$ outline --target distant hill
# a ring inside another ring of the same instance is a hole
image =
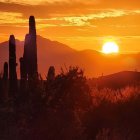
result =
[[[110,75],[104,76],[102,76],[98,78],[93,78],[95,79],[90,80],[90,85],[94,87],[95,85],[99,87],[100,88],[106,88],[104,87],[108,88],[117,89],[125,87],[131,85],[136,85],[140,84],[140,72],[132,71],[124,71],[116,73]]]
[[[84,70],[86,75],[89,77],[97,77],[102,75],[102,73],[105,75],[113,73],[120,71],[127,71],[125,70],[131,71],[135,69],[139,70],[140,68],[140,54],[131,54],[111,55],[104,55],[101,53],[93,50],[89,50],[77,51],[69,47],[69,46],[56,41],[52,41],[48,39],[44,38],[40,36],[37,36],[38,56],[38,63],[39,71],[42,75],[44,78],[46,74],[50,65],[54,65],[56,68],[56,73],[60,72],[61,67],[66,68],[64,67],[74,66],[78,66]],[[3,67],[3,63],[8,60],[8,50],[9,50],[8,46],[8,42],[9,41],[0,43],[0,71],[2,71]],[[19,59],[23,54],[23,50],[24,42],[22,41],[16,40],[17,48],[17,62],[19,65]],[[18,64],[17,72],[19,73],[19,66]]]

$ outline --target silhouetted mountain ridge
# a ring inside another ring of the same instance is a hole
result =
[[[98,78],[92,79],[90,82],[92,86],[97,85],[98,85],[98,87],[102,88],[106,87],[107,88],[111,88],[115,89],[113,88],[117,89],[122,88],[128,86],[135,85],[139,85],[140,81],[140,72],[134,71],[122,71],[120,72],[104,76],[102,76]]]
[[[89,77],[97,77],[103,74],[106,75],[111,73],[115,73],[115,72],[128,70],[131,71],[135,69],[139,69],[140,67],[140,61],[139,63],[140,58],[140,54],[129,54],[109,55],[105,55],[97,51],[93,50],[86,50],[78,51],[71,48],[67,45],[64,44],[57,41],[52,41],[46,38],[42,37],[38,35],[37,37],[38,61],[39,72],[41,73],[44,78],[48,70],[49,66],[53,65],[56,68],[56,72],[60,72],[60,68],[63,67],[63,68],[71,66],[78,66],[84,70],[86,75]],[[2,71],[4,61],[8,61],[8,50],[9,50],[8,46],[8,42],[9,41],[0,43],[0,70]],[[19,65],[19,58],[23,55],[24,41],[22,41],[16,40],[17,58],[17,62]],[[19,66],[18,64],[17,72],[19,73]]]

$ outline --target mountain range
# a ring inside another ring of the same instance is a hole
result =
[[[89,80],[89,83],[91,87],[97,86],[98,88],[102,88],[117,89],[117,90],[123,88],[124,88],[128,86],[135,86],[140,84],[140,72],[134,71],[122,71],[120,72],[114,73],[109,75],[98,77],[99,78],[94,78]]]
[[[56,70],[56,73],[59,73],[63,67],[65,71],[69,66],[77,66],[84,70],[87,77],[98,77],[102,75],[105,75],[118,72],[119,71],[130,71],[139,70],[140,66],[140,55],[139,53],[135,54],[124,54],[106,55],[94,50],[86,50],[78,51],[69,47],[69,46],[59,42],[50,40],[46,38],[44,38],[38,35],[37,38],[38,63],[39,73],[41,74],[43,78],[46,76],[49,66],[55,66]],[[7,41],[0,43],[0,70],[2,73],[3,67],[3,63],[8,60],[8,51],[9,53],[8,41]],[[24,45],[24,41],[16,40],[16,45],[17,63],[18,63],[17,70],[19,76],[19,58],[24,55],[23,54]]]

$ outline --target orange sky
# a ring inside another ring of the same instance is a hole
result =
[[[50,39],[59,41],[79,50],[86,49],[92,49],[100,51],[102,45],[106,39],[111,39],[117,42],[120,47],[121,52],[131,52],[140,51],[140,0],[116,0],[118,1],[110,0],[36,0],[32,1],[28,0],[0,0],[0,42],[8,39],[10,34],[15,34],[16,38],[23,39],[25,35],[28,31],[28,17],[33,14],[36,18],[37,26],[37,33],[40,35]]]

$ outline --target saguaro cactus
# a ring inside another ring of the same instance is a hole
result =
[[[25,69],[26,79],[27,81],[28,72],[31,65],[30,64],[30,60],[29,62],[30,58],[30,54],[31,56],[30,51],[31,53],[30,48],[30,35],[28,34],[26,34],[25,39],[24,46],[24,50],[23,59],[25,63],[24,64]]]
[[[6,62],[5,61],[4,66],[3,79],[4,80],[8,80],[8,63]]]
[[[48,71],[47,78],[47,82],[51,82],[52,81],[55,79],[55,70],[54,66],[50,66],[49,70]]]
[[[8,64],[6,61],[4,64],[3,80],[2,81],[2,94],[3,92],[1,99],[3,100],[7,100],[8,98]]]
[[[52,94],[54,93],[52,93],[53,91],[52,89],[51,91],[55,78],[55,70],[54,66],[50,66],[46,77],[47,81],[46,82],[46,89],[45,87],[46,92],[46,96],[47,98]]]
[[[25,38],[24,51],[24,55],[23,57],[26,63],[25,65],[27,74],[28,75],[28,79],[31,78],[32,78],[38,73],[37,64],[37,50],[36,35],[36,31],[35,20],[34,16],[30,16],[29,21],[29,34],[27,34]]]
[[[22,93],[24,91],[26,87],[26,85],[27,75],[25,67],[25,61],[23,57],[21,57],[19,61],[20,61],[20,89]]]
[[[30,16],[29,19],[29,33],[30,35],[34,35],[36,39],[36,27],[35,20],[34,16]]]
[[[36,35],[36,27],[35,20],[34,16],[30,16],[29,21],[29,28],[30,42],[31,51],[32,51],[30,54],[31,57],[30,58],[32,67],[30,67],[29,72],[29,76],[33,76],[37,74],[38,70],[37,69],[37,50]]]
[[[15,39],[14,35],[11,35],[9,39],[9,89],[11,93],[11,94],[15,94],[15,93],[17,89],[17,80],[16,65],[17,67],[16,58],[16,48]]]
[[[25,66],[25,62],[23,57],[21,57],[20,60],[20,79],[22,80],[26,80],[27,78]]]

